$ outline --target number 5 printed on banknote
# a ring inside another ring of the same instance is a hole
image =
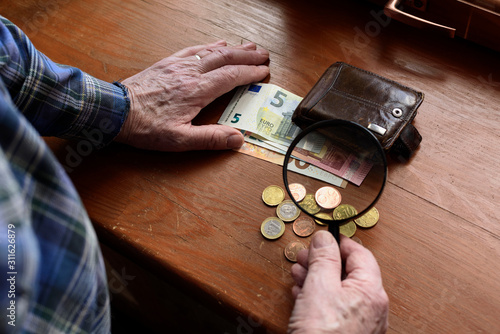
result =
[[[225,124],[242,130],[249,131],[264,138],[287,147],[300,130],[291,120],[294,111],[302,98],[275,85],[271,84],[250,84],[239,88],[236,92],[233,98],[219,120],[218,124]]]

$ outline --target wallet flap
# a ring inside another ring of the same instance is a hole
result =
[[[387,150],[392,146],[406,125],[410,123],[416,115],[416,111],[422,102],[424,97],[422,93],[376,74],[363,70],[342,62],[337,62],[328,68],[320,79],[297,107],[293,116],[293,122],[302,128],[321,120],[332,119],[341,119],[353,121],[372,130],[381,143],[383,148]]]

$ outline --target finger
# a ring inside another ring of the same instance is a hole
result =
[[[247,42],[242,44],[233,46],[235,48],[249,50],[255,50],[257,49],[257,45],[255,43],[251,42]]]
[[[173,54],[174,55],[171,56],[184,58],[185,57],[193,56],[199,52],[206,49],[215,48],[225,46],[228,44],[225,40],[220,40],[216,42],[203,45],[198,45],[185,48]]]
[[[215,98],[231,91],[236,87],[245,85],[261,81],[269,75],[269,67],[264,65],[255,66],[242,65],[238,66],[227,66],[221,69],[207,73],[202,76],[203,80],[198,84],[198,88],[206,94],[200,97],[199,105],[205,106],[212,102]]]
[[[228,66],[206,74],[202,76],[204,80],[199,85],[199,89],[207,94],[204,95],[205,100],[200,101],[200,104],[205,106],[212,102],[217,96],[220,96],[230,91],[236,87],[245,85],[261,81],[269,75],[269,67],[265,65],[253,66],[242,65],[238,66]]]
[[[381,276],[380,269],[376,260],[372,253],[366,248],[349,238],[342,235],[340,243],[340,250],[342,257],[345,261],[346,279],[351,279],[362,281],[369,281],[376,284],[381,284]]]
[[[302,288],[296,285],[292,287],[292,295],[295,300],[301,292],[302,290]]]
[[[243,145],[244,139],[240,131],[234,128],[228,126],[215,124],[209,125],[191,126],[186,134],[185,139],[180,149],[185,150],[218,150],[239,148]]]
[[[217,48],[202,58],[200,62],[202,73],[206,73],[223,67],[227,65],[261,65],[269,59],[269,53],[266,49],[249,50],[238,48]]]
[[[308,261],[309,251],[308,249],[304,249],[300,251],[299,251],[297,255],[297,263],[298,263],[302,266],[307,269],[308,267]]]
[[[320,280],[336,286],[340,286],[340,282],[342,266],[342,262],[338,245],[331,233],[326,231],[318,231],[313,236],[309,250],[308,272],[305,285],[311,276],[311,281]]]
[[[301,265],[297,263],[295,263],[291,268],[291,274],[296,283],[299,287],[302,287],[306,278],[308,270]]]
[[[247,42],[247,43],[239,45],[227,47],[227,46],[224,47],[231,49],[237,49],[251,51],[255,51],[257,48],[256,44],[252,42]],[[217,48],[206,48],[199,51],[196,54],[202,59],[213,53]],[[221,48],[225,46],[219,46],[218,48]]]

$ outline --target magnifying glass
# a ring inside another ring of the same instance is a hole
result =
[[[343,120],[327,120],[315,123],[302,131],[296,136],[288,148],[283,166],[283,179],[286,190],[294,204],[302,211],[322,225],[328,225],[328,229],[339,243],[340,238],[339,231],[340,226],[361,217],[371,209],[380,197],[384,188],[387,177],[387,163],[385,153],[379,141],[370,130],[354,122]]]

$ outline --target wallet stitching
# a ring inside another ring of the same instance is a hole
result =
[[[399,82],[395,81],[392,80],[372,72],[356,67],[346,63],[344,63],[345,65],[350,67],[358,71],[360,71],[370,75],[372,75],[382,80],[383,81],[389,82],[398,86],[402,88],[404,88],[412,92],[416,92],[419,96],[421,93],[412,88],[409,87],[404,85]]]
[[[358,101],[365,104],[369,106],[374,106],[378,107],[389,114],[393,110],[383,105],[377,103],[349,93],[343,91],[335,88],[332,89],[342,95],[346,96],[346,97],[352,99],[350,100]],[[407,113],[410,115],[405,115],[404,120],[406,121],[409,116],[411,116],[411,113]]]
[[[332,81],[331,85],[325,91],[323,95],[319,98],[318,99],[316,103],[312,105],[310,109],[309,108],[308,113],[319,103],[323,100],[328,93],[334,86],[337,81],[343,66],[347,64],[340,62],[339,65],[340,65],[336,72],[334,79]]]

